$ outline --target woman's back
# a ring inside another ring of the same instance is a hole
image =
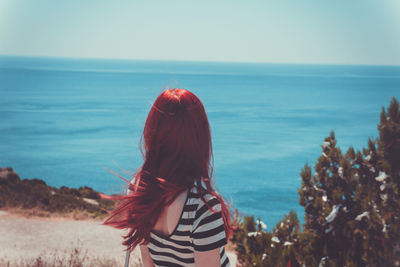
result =
[[[217,198],[208,193],[203,196],[206,201],[208,206],[202,201],[195,187],[193,187],[188,193],[184,192],[163,212],[164,220],[162,215],[150,235],[150,242],[146,245],[153,263],[157,266],[194,266],[198,263],[198,259],[203,252],[218,250],[220,266],[229,266],[229,260],[225,252],[224,246],[227,241],[221,211],[221,205]],[[165,225],[170,225],[173,220],[177,222],[172,231],[165,232]],[[175,215],[179,213],[179,217]],[[180,213],[176,211],[179,209]]]
[[[174,231],[178,223],[182,213],[182,211],[186,202],[187,197],[188,193],[188,189],[178,195],[174,201],[170,205],[165,207],[161,213],[152,231],[161,235],[168,236]]]

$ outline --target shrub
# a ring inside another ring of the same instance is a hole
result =
[[[63,186],[59,189],[47,185],[43,180],[37,179],[26,179],[20,180],[18,175],[10,168],[0,168],[0,174],[7,173],[0,177],[0,207],[12,207],[21,208],[24,210],[36,210],[31,214],[48,214],[48,212],[55,213],[69,213],[80,214],[74,217],[86,216],[93,218],[103,217],[108,213],[104,210],[111,210],[114,205],[114,201],[107,199],[101,199],[99,193],[89,187],[71,188]],[[95,201],[90,202],[86,199],[91,199]],[[39,211],[45,211],[44,213]]]
[[[399,248],[400,236],[400,114],[398,101],[393,97],[388,111],[382,110],[378,127],[379,139],[369,140],[366,148],[356,152],[351,146],[344,155],[336,145],[336,140],[333,132],[323,141],[321,154],[314,168],[315,172],[306,164],[301,172],[302,184],[299,190],[299,202],[305,211],[305,222],[301,231],[296,215],[293,211],[280,222],[271,233],[256,228],[257,223],[253,218],[245,217],[232,239],[236,246],[239,262],[245,265],[268,266],[380,266],[400,266]]]

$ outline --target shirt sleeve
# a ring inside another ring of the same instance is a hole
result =
[[[212,210],[204,203],[196,212],[195,219],[193,225],[193,229],[192,234],[194,249],[196,251],[207,251],[215,249],[223,246],[227,244],[226,235],[221,210],[221,205],[217,198],[211,197],[207,202],[212,209]]]

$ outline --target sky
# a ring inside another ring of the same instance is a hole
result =
[[[261,0],[125,0],[58,0],[0,0],[0,55],[13,55],[88,58],[103,58],[202,61],[287,63],[332,64],[400,65],[400,0],[394,0]]]

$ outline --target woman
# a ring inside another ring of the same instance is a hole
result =
[[[230,266],[224,247],[231,232],[230,215],[227,205],[223,199],[215,190],[212,185],[212,149],[210,129],[206,113],[201,101],[190,91],[183,89],[169,89],[160,94],[153,105],[149,113],[145,124],[142,141],[143,164],[129,185],[129,195],[117,197],[121,201],[104,223],[120,229],[129,229],[123,244],[132,250],[139,244],[144,266]]]

